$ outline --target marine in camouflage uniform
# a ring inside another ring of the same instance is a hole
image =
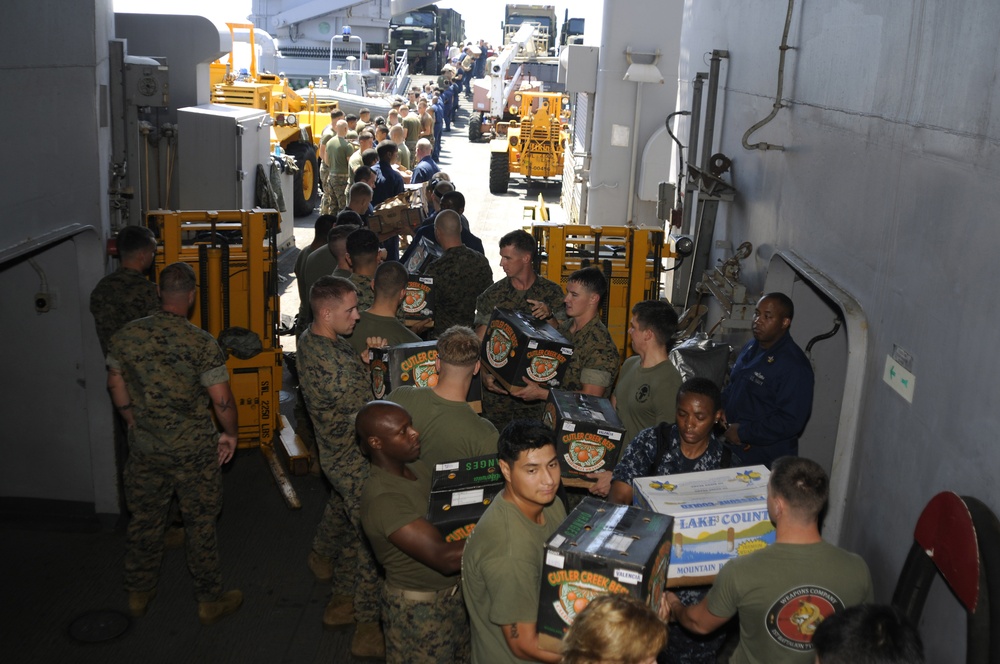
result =
[[[349,160],[355,149],[354,145],[338,133],[327,141],[324,154],[324,162],[330,169],[324,184],[324,194],[321,205],[321,214],[335,214],[347,205],[346,192],[348,184],[348,168]],[[347,122],[338,120],[338,132],[340,121],[344,123],[345,133]]]
[[[322,336],[309,329],[298,339],[297,358],[300,385],[315,429],[322,468],[333,488],[313,542],[313,551],[333,561],[333,599],[353,597],[354,620],[359,623],[378,623],[377,576],[374,560],[363,536],[360,515],[360,500],[362,487],[369,474],[369,465],[355,442],[354,423],[357,413],[370,397],[369,375],[360,358],[345,338]],[[314,289],[330,280],[347,281],[336,277],[323,277],[314,284]]]
[[[444,254],[425,270],[425,274],[434,278],[434,306],[433,317],[434,325],[432,335],[435,338],[454,325],[473,327],[475,317],[477,300],[493,283],[492,269],[484,255],[460,244],[445,250]]]
[[[544,302],[553,316],[561,323],[566,320],[563,289],[557,284],[537,275],[528,290],[520,291],[514,288],[509,276],[496,282],[480,295],[476,303],[475,326],[487,325],[495,308],[508,308],[531,315],[531,305],[527,300],[535,300]],[[544,409],[544,402],[527,403],[511,396],[499,394],[483,389],[483,414],[501,431],[511,420],[521,418],[540,419]]]
[[[159,310],[160,302],[156,285],[143,274],[152,264],[155,253],[156,241],[151,231],[143,227],[129,226],[121,230],[116,237],[122,264],[117,270],[101,279],[90,295],[90,310],[94,318],[102,354],[107,355],[110,340],[112,336],[129,322],[152,314]]]
[[[375,294],[372,284],[373,276],[367,276],[352,272],[348,278],[356,287],[358,294],[358,310],[363,311],[367,310],[374,304]]]
[[[146,593],[155,590],[164,547],[163,534],[171,497],[176,492],[185,526],[188,565],[195,581],[195,593],[199,602],[215,602],[223,593],[215,529],[222,502],[220,464],[232,457],[238,430],[235,404],[228,383],[229,378],[224,354],[213,336],[191,324],[175,305],[178,291],[170,291],[174,272],[185,272],[191,286],[184,294],[188,308],[194,299],[194,274],[189,265],[175,264],[167,267],[160,277],[164,296],[163,310],[130,323],[112,337],[107,358],[110,391],[116,407],[129,423],[130,453],[125,471],[125,493],[131,516],[126,537],[125,586],[130,593]],[[220,437],[211,418],[206,390],[225,431]]]
[[[595,317],[574,334],[571,330],[574,320],[568,320],[560,326],[560,331],[574,347],[573,355],[568,364],[560,389],[572,391],[582,391],[584,383],[605,388],[603,396],[608,396],[617,376],[620,366],[619,352],[608,330],[601,320]]]

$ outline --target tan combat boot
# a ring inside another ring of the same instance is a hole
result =
[[[351,643],[351,654],[355,657],[361,659],[385,659],[386,652],[384,635],[379,623],[358,623]]]
[[[226,616],[235,612],[240,608],[243,600],[243,596],[240,590],[231,590],[225,592],[218,600],[205,602],[199,602],[198,609],[198,614],[201,624],[208,626],[216,623]]]
[[[307,559],[307,563],[309,568],[317,580],[324,582],[328,582],[332,579],[333,573],[333,569],[332,560],[311,550]]]
[[[324,627],[328,629],[338,629],[348,627],[354,625],[354,620],[353,597],[349,595],[340,595],[334,594],[324,611],[323,620]]]
[[[128,600],[129,612],[132,617],[138,618],[142,617],[146,614],[149,605],[156,594],[156,588],[146,591],[130,591]]]

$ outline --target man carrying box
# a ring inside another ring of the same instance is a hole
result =
[[[475,331],[482,338],[495,308],[499,307],[517,310],[541,319],[554,320],[556,327],[566,320],[563,290],[559,285],[538,275],[532,265],[538,247],[535,239],[526,231],[518,229],[508,233],[500,239],[501,268],[507,276],[485,290],[479,297],[476,304]],[[539,419],[544,406],[542,402],[526,403],[510,396],[484,390],[484,415],[500,429],[515,418]]]
[[[425,519],[431,487],[431,471],[420,459],[420,441],[409,414],[401,407],[386,401],[372,401],[361,409],[356,419],[356,433],[364,451],[371,458],[371,470],[361,494],[362,523],[377,559],[385,569],[385,581],[382,591],[385,624],[386,660],[388,664],[462,664],[468,660],[469,631],[458,577],[465,541],[446,543],[438,530]]]
[[[552,430],[536,421],[514,420],[502,431],[498,443],[498,457],[505,484],[500,497],[489,506],[468,540],[462,563],[463,586],[472,629],[472,664],[515,664],[521,661],[560,662],[561,655],[538,648],[537,612],[545,543],[566,517],[565,509],[556,496],[560,481],[560,470]]]
[[[820,535],[818,520],[828,498],[829,482],[825,471],[815,461],[797,457],[782,457],[773,462],[768,489],[768,511],[776,529],[775,543],[761,550],[733,559],[723,566],[707,596],[696,605],[685,607],[674,593],[666,594],[670,617],[697,634],[707,634],[721,627],[734,615],[739,614],[740,640],[731,663],[790,663],[812,664],[815,659],[811,638],[817,624],[834,613],[858,604],[873,601],[872,583],[868,567],[861,557],[825,542]]]
[[[400,386],[392,390],[389,399],[405,408],[413,415],[414,425],[421,434],[421,460],[433,469],[439,463],[497,453],[498,432],[490,422],[476,414],[466,400],[474,376],[479,370],[479,339],[469,327],[456,326],[449,329],[438,339],[436,364],[437,382],[433,387]]]

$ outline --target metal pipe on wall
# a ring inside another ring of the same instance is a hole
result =
[[[710,165],[710,159],[713,153],[714,136],[721,62],[721,58],[728,58],[728,50],[713,50],[711,54],[708,92],[705,111],[704,139],[702,147],[702,157],[699,163],[702,170],[708,172]]]
[[[691,116],[689,131],[688,152],[690,164],[691,155],[697,155],[700,126],[702,94],[704,82],[708,74],[703,72],[697,73],[693,82]],[[692,232],[693,196],[696,189],[687,178],[684,183],[678,183],[678,187],[682,187],[685,193],[684,198],[682,222],[682,233],[688,234]]]

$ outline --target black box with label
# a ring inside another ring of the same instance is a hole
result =
[[[509,390],[513,387],[525,387],[525,378],[549,388],[558,387],[564,377],[567,365],[573,354],[573,346],[560,332],[547,323],[518,311],[496,307],[485,332],[481,352],[482,366],[490,372],[504,388]]]
[[[422,320],[433,317],[434,305],[434,277],[412,274],[408,278],[404,299],[402,306],[404,317],[408,320]]]
[[[615,466],[625,443],[624,438],[625,428],[612,405],[610,399],[565,390],[551,389],[542,421],[555,430],[557,448],[564,484],[568,486],[588,487],[595,481],[585,478],[586,474],[601,471],[611,471]]]
[[[627,594],[644,601],[657,613],[668,570],[673,522],[672,517],[630,506],[615,505],[587,496],[570,514],[546,543],[541,582],[537,623],[540,647],[557,652],[562,638],[579,612],[598,595],[609,592]]]
[[[388,348],[369,349],[370,369],[372,395],[374,399],[384,399],[396,387],[403,385],[415,385],[419,387],[432,387],[437,384],[437,370],[435,364],[437,357],[437,340],[431,340],[396,345]],[[482,387],[480,377],[478,373],[473,379],[466,400],[477,414],[482,411]]]
[[[448,542],[463,540],[469,536],[488,506],[497,496],[505,484],[498,463],[497,456],[494,454],[437,464],[433,470],[431,491],[427,518],[430,523],[435,525]]]

